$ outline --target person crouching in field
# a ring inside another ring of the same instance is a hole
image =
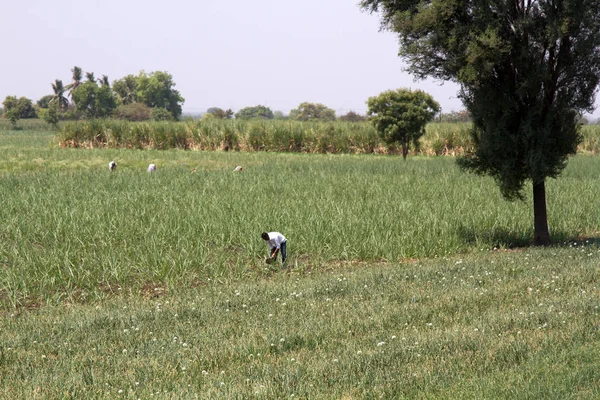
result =
[[[286,244],[287,240],[281,233],[277,232],[263,232],[261,235],[262,239],[264,239],[269,247],[270,251],[270,256],[266,260],[267,263],[270,264],[276,260],[278,254],[281,250],[282,264],[285,265],[286,257]]]

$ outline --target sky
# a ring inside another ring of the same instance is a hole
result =
[[[8,95],[25,96],[35,101],[52,92],[51,83],[60,78],[66,86],[71,80],[71,69],[76,65],[98,77],[108,75],[110,82],[141,71],[165,71],[171,74],[178,90],[185,99],[183,113],[202,113],[212,106],[236,111],[246,106],[265,105],[276,111],[288,112],[303,102],[321,103],[335,110],[338,116],[353,111],[364,114],[368,97],[377,95],[385,90],[401,88],[420,89],[432,95],[446,113],[463,109],[457,96],[458,86],[452,82],[416,81],[404,70],[404,64],[398,56],[398,43],[393,33],[380,30],[379,16],[360,11],[357,0],[309,0],[297,1],[267,0],[171,0],[167,2],[154,0],[93,0],[81,1],[59,0],[6,1],[0,13],[0,32],[3,60],[0,64],[0,100]]]

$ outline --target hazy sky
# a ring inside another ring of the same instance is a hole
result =
[[[52,92],[51,84],[57,78],[68,84],[71,79],[71,68],[76,65],[98,77],[106,74],[111,81],[141,71],[166,71],[173,75],[176,86],[185,99],[184,112],[203,112],[210,107],[238,109],[261,104],[286,112],[305,101],[322,103],[342,114],[352,110],[365,113],[367,98],[385,90],[406,87],[427,91],[440,103],[444,112],[463,109],[456,96],[457,85],[449,83],[415,81],[403,70],[403,65],[397,54],[397,40],[391,32],[379,32],[379,17],[360,11],[357,0],[307,0],[299,1],[265,0],[170,0],[93,0],[81,1],[57,0],[5,1],[0,12],[0,33],[3,59],[0,65],[0,100],[8,95],[25,96],[34,100]]]

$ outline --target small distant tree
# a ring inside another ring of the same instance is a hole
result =
[[[32,100],[25,97],[20,97],[17,102],[16,106],[19,112],[20,119],[36,118],[37,117],[35,109],[34,109]]]
[[[359,114],[353,111],[349,111],[348,113],[340,117],[339,119],[343,121],[354,122],[361,122],[366,120],[366,117]]]
[[[5,112],[7,112],[12,109],[16,109],[17,107],[18,100],[16,96],[6,96],[2,104],[4,108]]]
[[[336,117],[334,110],[329,108],[322,104],[318,103],[311,103],[305,102],[300,104],[297,108],[290,111],[290,119],[301,121],[335,121]]]
[[[220,108],[216,107],[212,107],[207,110],[207,113],[212,115],[217,119],[230,119],[232,118],[234,114],[232,110],[230,109],[224,110]]]
[[[368,98],[368,115],[383,140],[389,144],[397,143],[401,144],[403,160],[406,160],[410,143],[418,148],[418,142],[425,132],[425,125],[431,121],[440,108],[439,104],[428,94],[419,90],[413,91],[406,89],[399,89],[384,92],[377,96]]]
[[[60,117],[57,105],[53,102],[48,108],[43,110],[42,118],[43,118],[45,122],[46,122],[54,128],[56,129],[57,128]]]
[[[12,108],[5,111],[4,116],[7,119],[11,122],[13,129],[17,129],[17,122],[20,118],[18,109],[15,107],[16,108]]]
[[[261,105],[250,107],[246,107],[239,110],[235,115],[235,119],[254,119],[258,118],[265,119],[273,119],[274,115],[273,111],[268,107]]]

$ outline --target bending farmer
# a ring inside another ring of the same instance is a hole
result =
[[[264,239],[269,247],[270,251],[270,256],[269,258],[270,262],[275,261],[278,253],[281,251],[282,263],[285,263],[286,257],[286,244],[287,240],[281,233],[277,232],[263,232],[261,235],[262,239]]]

